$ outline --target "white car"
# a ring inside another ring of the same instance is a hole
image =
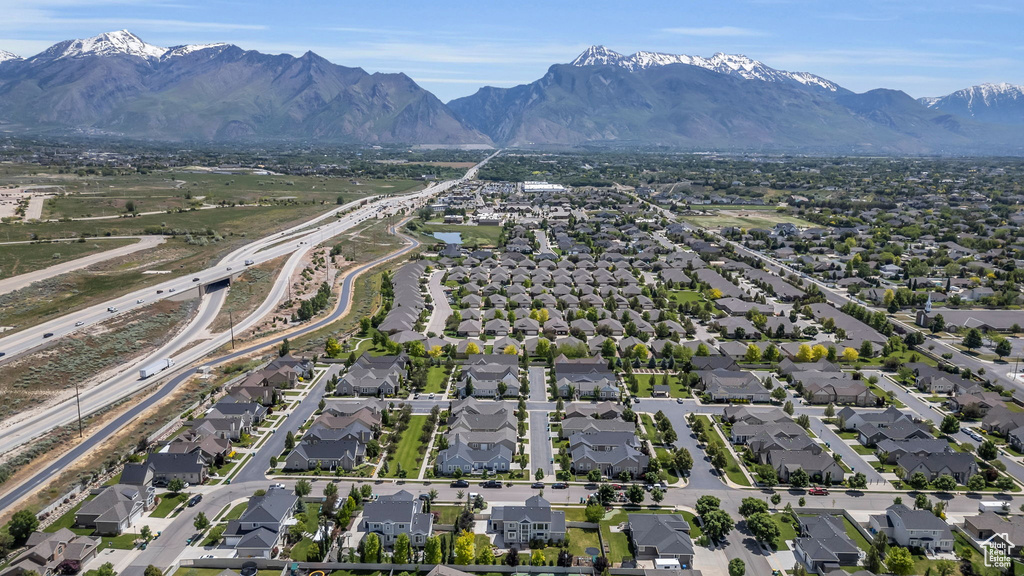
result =
[[[143,303],[144,301],[144,300],[140,298],[141,299],[137,299],[136,303],[139,304]]]
[[[84,325],[84,321],[79,321],[75,323],[76,328]]]

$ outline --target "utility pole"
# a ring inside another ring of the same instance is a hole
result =
[[[82,419],[81,415],[80,400],[79,387],[77,379],[75,383],[76,391],[76,403],[78,414],[78,419],[80,435],[80,438],[84,437]]]
[[[231,344],[232,350],[233,350],[235,346],[233,330],[233,315],[231,310],[229,310],[229,320],[231,340]]]

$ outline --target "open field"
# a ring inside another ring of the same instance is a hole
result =
[[[0,392],[6,400],[0,406],[0,421],[45,402],[56,396],[73,391],[76,383],[83,384],[93,377],[158,347],[173,337],[174,333],[189,319],[197,304],[196,300],[178,301],[163,300],[115,317],[76,335],[58,340],[53,345],[20,357],[4,365],[5,376],[0,383]]]
[[[58,263],[136,243],[136,239],[104,239],[84,242],[37,243],[25,244],[14,244],[0,246],[0,279],[7,278],[46,268]]]
[[[478,245],[493,246],[498,246],[499,238],[502,230],[501,226],[486,226],[428,223],[414,221],[415,229],[420,232],[428,243],[435,243],[440,242],[432,233],[460,233],[463,245],[468,246]]]
[[[754,209],[723,209],[716,210],[714,215],[690,215],[682,216],[682,219],[695,225],[716,229],[727,227],[736,227],[746,229],[757,228],[770,229],[779,223],[791,223],[799,227],[814,227],[813,223],[791,215],[777,212],[773,209],[758,210]]]
[[[35,185],[62,185],[66,193],[46,201],[43,212],[43,219],[77,218],[121,215],[132,211],[141,212],[180,210],[207,205],[253,204],[259,202],[289,202],[293,201],[334,204],[340,198],[345,202],[372,193],[400,193],[420,187],[423,183],[411,180],[372,180],[356,183],[346,178],[280,175],[234,174],[181,170],[154,172],[147,174],[78,176],[43,173],[27,178],[23,176],[0,177],[0,184],[26,185],[26,179]]]

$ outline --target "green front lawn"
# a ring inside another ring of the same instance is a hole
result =
[[[438,512],[440,516],[438,523],[449,525],[453,525],[464,508],[464,506],[431,506],[431,512]]]
[[[440,393],[444,391],[448,376],[445,372],[445,368],[442,366],[433,366],[428,369],[427,384],[422,393]]]
[[[389,468],[387,477],[398,477],[399,463],[408,477],[414,478],[418,476],[420,467],[426,447],[419,440],[427,420],[427,415],[412,415],[408,427],[403,433],[388,462]]]
[[[796,526],[787,520],[793,519],[791,515],[784,513],[778,513],[770,515],[780,530],[780,536],[775,545],[775,550],[788,550],[789,548],[785,541],[794,539],[798,536]]]
[[[860,444],[855,444],[851,446],[858,454],[865,455],[871,455],[875,453],[875,449],[864,446]]]
[[[652,397],[653,386],[663,384],[663,374],[635,374],[639,387],[636,395],[639,397]],[[669,397],[674,398],[688,398],[692,396],[688,390],[683,390],[678,377],[674,375],[669,375],[669,386],[670,388]]]
[[[247,507],[248,502],[243,502],[233,507],[221,520],[227,521],[237,519],[243,514]]]
[[[170,493],[165,493],[159,497],[161,501],[150,515],[158,518],[166,518],[178,507],[184,503],[188,498],[187,493],[179,493],[177,496]]]

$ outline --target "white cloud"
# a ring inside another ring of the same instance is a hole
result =
[[[741,37],[766,36],[763,32],[746,28],[730,26],[720,26],[718,27],[675,27],[662,29],[663,32],[680,35],[702,37]]]

